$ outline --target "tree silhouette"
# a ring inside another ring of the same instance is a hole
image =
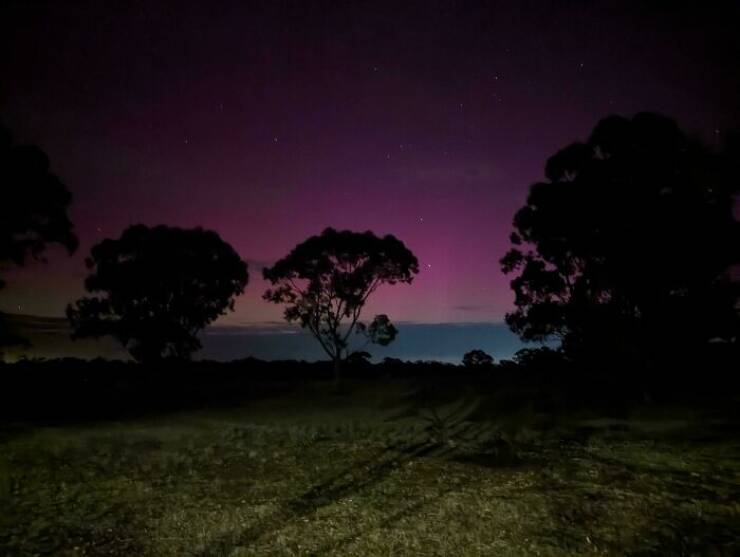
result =
[[[366,337],[368,343],[377,344],[381,346],[386,346],[393,342],[398,334],[398,330],[392,323],[387,315],[383,314],[379,314],[374,317],[369,326],[359,322],[356,323],[357,333],[362,334]]]
[[[475,349],[466,353],[463,358],[462,362],[465,367],[477,367],[492,366],[494,362],[494,358],[481,349]]]
[[[73,327],[75,337],[97,337],[110,335],[118,339],[137,361],[151,361],[166,357],[186,358],[201,346],[196,334],[219,316],[234,309],[234,298],[242,293],[248,281],[247,265],[228,243],[224,242],[217,233],[199,228],[185,229],[163,226],[149,227],[137,224],[125,230],[119,239],[107,239],[93,247],[86,263],[91,272],[85,282],[86,291],[97,295],[83,298],[67,308],[67,315]]]
[[[411,283],[418,270],[418,259],[402,242],[390,235],[380,238],[369,232],[337,231],[328,227],[321,235],[313,236],[295,247],[287,256],[263,271],[264,277],[274,286],[265,292],[264,297],[267,301],[286,305],[284,316],[288,322],[297,322],[313,334],[334,363],[335,387],[339,387],[341,363],[347,352],[350,337],[355,330],[367,335],[371,342],[387,344],[395,338],[397,332],[386,315],[377,316],[368,327],[359,322],[361,312],[369,296],[382,284]]]
[[[359,351],[354,351],[347,356],[346,361],[349,364],[364,367],[370,364],[371,359],[372,355],[366,351],[358,350]]]
[[[0,266],[16,265],[21,266],[29,259],[42,259],[42,255],[49,244],[56,243],[65,247],[70,254],[77,248],[78,241],[72,230],[73,226],[67,214],[68,207],[71,201],[71,194],[57,176],[51,173],[49,159],[43,151],[35,146],[15,145],[9,132],[0,125],[0,190],[2,197],[0,204]],[[7,320],[0,312],[0,347],[28,343],[12,331],[7,324]],[[5,286],[5,281],[0,276],[0,290]]]
[[[72,230],[73,226],[67,214],[67,210],[71,202],[71,194],[57,176],[51,173],[49,160],[45,153],[36,146],[14,145],[8,131],[0,126],[0,189],[3,197],[0,206],[0,263],[22,265],[30,258],[39,259],[49,244],[54,243],[60,244],[71,253],[77,248],[78,241]],[[0,289],[6,284],[0,277]]]
[[[559,337],[567,354],[631,355],[646,363],[680,346],[682,352],[703,347],[711,339],[737,339],[738,315],[735,306],[738,296],[737,284],[730,279],[729,268],[740,261],[738,222],[733,218],[733,197],[738,191],[740,168],[728,149],[714,151],[687,137],[673,120],[655,114],[641,113],[630,119],[613,115],[599,122],[585,143],[576,143],[558,152],[547,161],[545,172],[548,181],[532,185],[526,204],[515,214],[512,243],[516,246],[501,259],[503,272],[517,274],[511,284],[515,294],[516,310],[506,317],[507,322],[525,341]]]

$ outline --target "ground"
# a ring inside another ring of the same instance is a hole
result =
[[[445,401],[424,402],[404,385],[382,388],[355,384],[348,394],[332,395],[326,385],[305,385],[301,389],[233,407],[56,427],[16,424],[3,427],[0,448],[0,554],[7,556],[56,555],[184,556],[313,555],[448,555],[740,555],[740,440],[731,424],[703,413],[646,407],[621,418],[578,415],[556,418],[527,409],[501,414],[481,408],[481,399],[474,393]]]

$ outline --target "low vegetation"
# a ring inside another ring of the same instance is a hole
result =
[[[240,406],[54,426],[17,423],[3,427],[0,454],[0,553],[7,556],[48,555],[154,555],[158,556],[283,555],[732,555],[740,552],[740,444],[735,422],[726,415],[681,409],[634,407],[623,417],[597,417],[585,411],[552,415],[525,406],[500,412],[501,402],[464,389],[453,392],[430,390],[411,381],[372,382],[355,380],[344,395],[331,394],[327,382],[304,382],[295,388],[262,396]]]

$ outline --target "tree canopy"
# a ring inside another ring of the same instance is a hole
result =
[[[167,357],[187,357],[201,346],[196,334],[219,316],[234,309],[235,297],[242,294],[248,281],[247,265],[232,247],[215,232],[199,228],[187,229],[163,226],[149,227],[137,224],[125,230],[119,239],[107,239],[93,247],[86,263],[91,272],[85,282],[86,291],[96,295],[82,298],[68,307],[67,312],[76,337],[97,337],[110,335],[118,339],[137,361],[147,361]]]
[[[361,233],[327,228],[319,235],[313,236],[298,245],[285,257],[263,271],[264,277],[274,286],[265,292],[264,298],[271,302],[285,305],[284,318],[290,322],[297,322],[312,333],[335,364],[336,380],[339,381],[339,366],[347,351],[351,335],[357,330],[366,334],[371,341],[386,345],[396,337],[396,331],[387,316],[377,316],[370,326],[358,325],[362,309],[370,296],[381,284],[411,283],[418,270],[418,260],[402,242],[391,235],[379,237],[369,231]]]
[[[14,144],[8,131],[0,126],[0,190],[2,197],[0,204],[0,264],[22,265],[30,258],[40,258],[49,244],[58,243],[72,253],[79,244],[67,213],[71,200],[71,194],[59,178],[51,172],[49,159],[41,149],[35,146]],[[0,277],[0,289],[5,285]]]
[[[548,159],[545,169],[546,181],[532,185],[526,204],[514,216],[513,248],[501,260],[503,272],[514,273],[515,310],[507,316],[507,322],[525,341],[560,337],[565,351],[573,354],[609,348],[643,357],[680,346],[682,351],[703,346],[710,340],[738,339],[737,286],[730,277],[730,267],[740,261],[740,229],[733,215],[733,198],[740,184],[740,167],[730,148],[712,150],[686,135],[673,120],[652,113],[640,113],[630,119],[613,115],[599,122],[586,142],[572,144]]]
[[[462,362],[465,367],[479,367],[492,366],[494,362],[494,358],[483,350],[479,349],[474,349],[464,354]]]

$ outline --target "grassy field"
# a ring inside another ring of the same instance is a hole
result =
[[[330,395],[325,385],[304,385],[300,390],[252,402],[240,407],[63,427],[5,426],[0,444],[0,555],[240,556],[255,555],[713,555],[740,555],[740,440],[731,424],[697,412],[642,410],[623,420],[584,415],[555,418],[526,410],[502,414],[472,393],[425,403],[406,386],[355,385],[348,395]]]

